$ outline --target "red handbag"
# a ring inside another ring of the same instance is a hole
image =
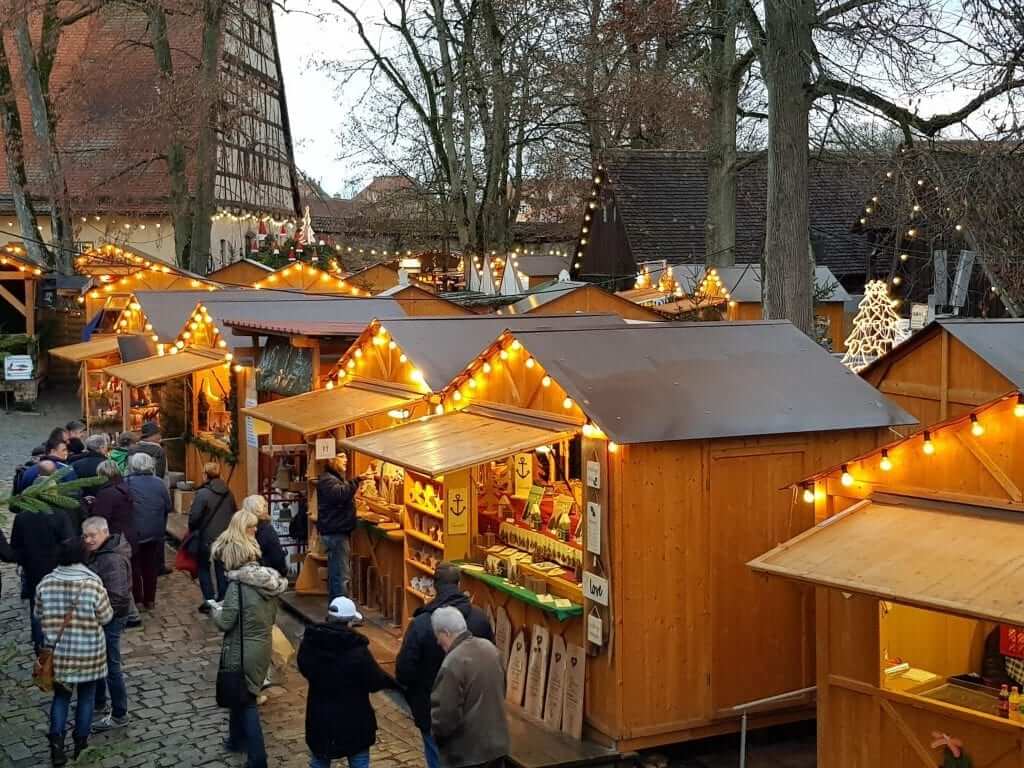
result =
[[[196,535],[190,531],[181,543],[175,556],[174,569],[188,573],[194,579],[198,577],[199,565],[197,557],[189,551],[188,540]]]

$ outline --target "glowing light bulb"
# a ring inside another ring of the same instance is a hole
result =
[[[229,362],[234,359],[233,358],[233,353],[229,352],[225,353],[225,360]]]
[[[484,362],[482,368],[482,370],[484,374],[488,374],[492,372],[492,367],[490,363],[488,362]]]
[[[1018,394],[1018,399],[1017,403],[1014,408],[1013,412],[1015,417],[1020,418],[1024,418],[1024,394]]]
[[[848,470],[847,465],[843,465],[842,468],[841,480],[841,484],[846,487],[851,487],[854,483],[854,479],[852,475]]]
[[[325,388],[328,390],[332,390],[334,387],[334,383],[331,379],[326,382]]]
[[[500,351],[499,355],[500,359],[504,361],[508,359],[509,355],[508,351],[504,349]]]
[[[815,501],[815,496],[814,492],[812,488],[808,486],[804,488],[803,493],[803,502],[810,504]]]
[[[393,340],[388,342],[388,348],[389,350],[393,350],[397,348],[397,344]]]
[[[526,360],[525,364],[528,369],[531,369],[535,367],[535,360],[531,357]]]
[[[346,369],[350,370],[354,369],[355,365],[355,361],[353,359],[349,359],[346,364]]]
[[[434,408],[434,410],[435,414],[440,415],[444,413],[444,406],[441,404],[437,404]]]
[[[521,343],[517,340],[515,340],[510,345],[511,349],[515,351],[519,351],[522,347]]]
[[[611,454],[617,453],[619,445],[613,441],[609,441],[608,446],[608,450]]]
[[[461,401],[462,397],[461,391],[457,390],[455,391],[454,391],[452,395],[452,399],[456,402],[457,402]]]
[[[582,428],[582,433],[584,437],[589,438],[593,438],[595,434],[595,428],[589,423],[585,423]]]
[[[403,353],[404,354],[401,354],[399,359],[400,363],[404,364],[408,361],[408,357]]]
[[[545,375],[542,379],[541,383],[543,387],[549,387],[551,383],[551,379],[549,376]]]
[[[564,409],[571,409],[573,406],[573,400],[567,396],[563,401],[562,405]]]
[[[354,353],[355,358],[359,359],[363,356],[363,352],[361,348],[357,348]]]
[[[471,378],[467,381],[467,383],[470,389],[476,389],[478,385],[475,379]]]
[[[930,434],[927,430],[924,434],[924,438],[922,448],[923,452],[927,455],[933,455],[935,452],[935,448],[930,436]]]
[[[971,424],[971,433],[976,437],[980,437],[984,434],[985,430],[984,426],[981,424],[976,415],[971,414],[970,418]]]
[[[887,451],[883,449],[879,466],[881,470],[887,472],[891,470],[893,465]]]
[[[418,369],[413,369],[410,373],[410,379],[417,384],[422,383],[424,379],[422,371]]]

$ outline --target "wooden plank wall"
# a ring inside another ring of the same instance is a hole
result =
[[[686,736],[686,732],[718,724],[726,707],[813,684],[813,603],[808,589],[765,579],[748,571],[746,561],[814,524],[812,507],[796,502],[786,485],[821,467],[877,445],[882,436],[876,429],[850,432],[622,446],[619,453],[622,462],[621,501],[614,510],[621,521],[617,544],[620,551],[613,594],[620,609],[615,654],[622,700],[613,734],[619,739],[666,743]],[[769,666],[750,662],[767,655],[774,661]]]
[[[969,412],[974,407],[994,399],[1014,389],[1013,384],[941,327],[931,332],[929,338],[917,343],[902,354],[893,354],[891,362],[869,373],[866,379],[893,401],[913,415],[925,426]],[[915,431],[913,427],[903,428],[904,433]]]
[[[664,317],[656,312],[595,286],[589,286],[571,291],[556,299],[541,305],[529,312],[530,315],[559,315],[579,313],[608,313],[617,315],[625,319],[657,322],[664,321]]]

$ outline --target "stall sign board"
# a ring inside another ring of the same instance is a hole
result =
[[[514,491],[513,496],[517,498],[526,498],[529,494],[533,486],[533,453],[520,453],[514,455],[513,460]]]
[[[468,471],[449,474],[445,488],[445,497],[447,524],[447,535],[451,536],[468,534],[469,530],[470,503],[469,498],[469,475]]]
[[[325,438],[317,438],[315,445],[315,459],[322,460],[333,459],[336,455],[336,441],[334,437],[327,437]]]
[[[31,355],[7,355],[4,359],[4,377],[6,381],[26,381],[33,379],[33,371],[34,367]]]
[[[597,555],[602,555],[601,544],[601,506],[598,502],[588,501],[586,507],[587,507],[586,528],[586,544],[588,552]]]
[[[609,604],[609,583],[606,579],[589,572],[584,572],[583,594],[585,598],[598,604],[607,607]]]
[[[603,639],[603,622],[600,613],[595,609],[587,616],[587,636],[588,642],[601,647],[604,644]]]
[[[567,657],[565,638],[556,634],[552,640],[550,661],[543,719],[544,723],[550,728],[557,731],[561,729],[564,700],[564,694]]]
[[[258,448],[258,436],[254,418],[246,415],[245,422],[246,443],[250,448]],[[248,408],[255,407],[258,403],[257,397],[247,397],[245,405]]]
[[[589,488],[600,489],[601,485],[601,464],[597,461],[588,460],[586,464],[586,483]]]

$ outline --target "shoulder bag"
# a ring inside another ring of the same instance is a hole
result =
[[[253,702],[253,697],[248,688],[246,678],[244,662],[244,614],[243,591],[241,583],[235,582],[239,597],[238,621],[240,652],[240,665],[238,670],[218,669],[216,680],[216,702],[219,707],[231,709],[245,706]]]
[[[77,606],[77,599],[65,613],[59,633],[53,647],[45,646],[39,650],[33,665],[32,679],[34,684],[43,692],[52,692],[54,685],[54,652],[70,622]]]

